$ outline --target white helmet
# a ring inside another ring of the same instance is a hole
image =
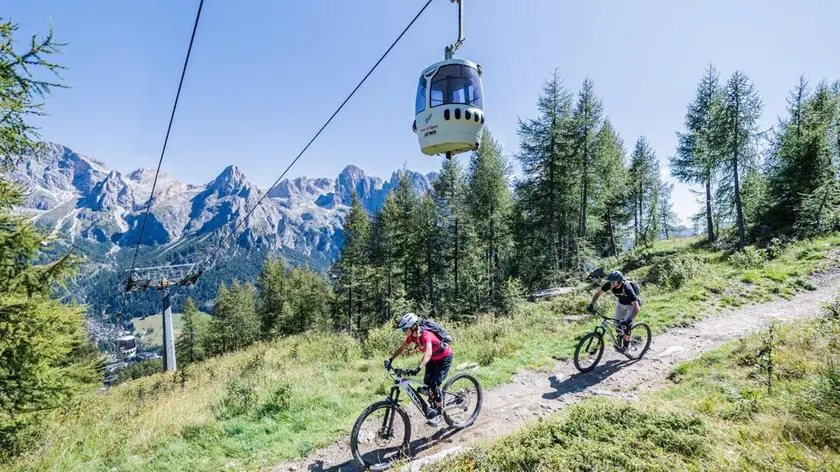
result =
[[[417,315],[413,313],[409,312],[404,314],[401,318],[397,326],[404,331],[406,331],[413,326],[418,323],[419,319]]]

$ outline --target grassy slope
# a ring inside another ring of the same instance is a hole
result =
[[[136,318],[132,321],[134,325],[135,332],[141,335],[140,342],[144,348],[151,348],[162,345],[163,334],[162,329],[162,314],[157,314],[141,318]],[[173,327],[173,333],[176,338],[180,333],[183,326],[183,313],[173,313],[172,319]],[[200,311],[201,316],[210,319],[210,315]]]
[[[10,464],[10,469],[105,470],[115,467],[120,470],[252,469],[299,457],[318,447],[347,437],[347,431],[364,407],[385,395],[388,385],[381,367],[383,358],[400,342],[400,335],[392,327],[373,331],[364,344],[344,335],[329,334],[293,336],[186,368],[182,374],[160,374],[117,386],[105,392],[93,392],[68,414],[57,413],[44,441],[33,453]],[[645,302],[641,318],[651,325],[655,333],[676,325],[684,324],[722,306],[765,300],[776,294],[786,296],[808,287],[803,278],[820,266],[836,263],[825,255],[837,253],[840,236],[792,245],[778,258],[756,269],[737,269],[726,263],[720,252],[693,250],[704,275],[689,281],[678,291],[647,284],[643,290]],[[593,320],[567,322],[563,316],[582,313],[590,294],[586,291],[557,300],[525,305],[514,315],[497,319],[484,315],[468,326],[446,324],[455,337],[456,364],[478,362],[477,374],[486,389],[510,380],[514,373],[524,368],[549,370],[558,358],[571,356],[576,337],[592,327]],[[665,260],[689,250],[686,241],[668,241],[641,259]],[[650,267],[643,264],[632,273],[641,281]],[[416,356],[398,361],[402,365],[416,365]],[[605,310],[615,302],[604,297]]]
[[[431,471],[536,470],[840,470],[840,301],[839,297],[834,304],[833,314],[821,319],[784,325],[777,330],[774,372],[777,377],[769,394],[763,381],[765,377],[755,363],[765,332],[711,351],[695,361],[679,365],[671,373],[669,387],[651,393],[637,403],[604,399],[590,400],[502,439],[427,468]]]

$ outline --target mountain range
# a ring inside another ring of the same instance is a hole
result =
[[[45,151],[36,158],[24,160],[11,171],[11,179],[23,183],[27,190],[26,203],[18,210],[31,217],[36,224],[50,232],[57,242],[83,249],[92,264],[88,272],[125,270],[125,261],[137,242],[154,180],[155,170],[139,169],[124,174],[109,168],[103,161],[77,152],[57,143],[46,143]],[[401,173],[408,173],[415,188],[420,192],[428,191],[437,174],[423,174],[404,169],[394,172],[388,180],[366,175],[362,169],[349,164],[334,178],[313,178],[301,177],[281,181],[267,196],[236,233],[231,254],[247,254],[256,250],[277,254],[324,270],[339,254],[344,240],[342,227],[354,190],[365,209],[371,213],[381,208],[388,193],[396,187]],[[249,181],[239,168],[231,164],[212,181],[199,185],[177,181],[161,171],[140,246],[145,263],[168,263],[199,259],[201,243],[231,232],[246,212],[255,207],[266,191]]]

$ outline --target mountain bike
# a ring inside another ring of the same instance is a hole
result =
[[[413,371],[394,368],[389,368],[389,377],[395,381],[386,400],[373,403],[362,413],[355,423],[351,435],[351,449],[354,459],[363,467],[372,470],[382,470],[391,466],[392,462],[401,457],[408,457],[410,450],[411,425],[408,413],[399,403],[400,392],[404,392],[426,419],[428,407],[422,396],[429,396],[429,388],[423,383],[407,378]],[[482,403],[482,391],[477,379],[467,372],[461,372],[456,374],[444,383],[442,389],[443,418],[450,427],[458,429],[465,428],[473,424],[479,414]],[[371,444],[376,450],[368,453],[362,451]],[[370,419],[371,430],[364,430],[365,422]],[[394,446],[387,446],[392,440],[396,440]],[[470,408],[474,400],[475,406]]]
[[[593,331],[582,337],[576,348],[574,356],[574,365],[582,373],[588,372],[595,368],[604,353],[604,334],[609,335],[614,348],[620,353],[632,360],[638,360],[644,355],[650,346],[651,338],[651,332],[649,326],[645,323],[634,323],[626,327],[629,331],[631,339],[626,346],[622,336],[618,331],[614,318],[606,316],[595,309],[594,313],[603,319],[600,325],[596,326]]]

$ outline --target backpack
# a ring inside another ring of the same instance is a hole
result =
[[[434,333],[438,338],[442,344],[451,344],[453,341],[453,339],[443,327],[439,324],[433,321],[429,320],[423,319],[420,324],[423,329],[428,330]]]
[[[639,305],[641,308],[642,304],[642,300],[640,286],[636,281],[630,279],[626,279],[626,282],[630,284],[637,296]]]

